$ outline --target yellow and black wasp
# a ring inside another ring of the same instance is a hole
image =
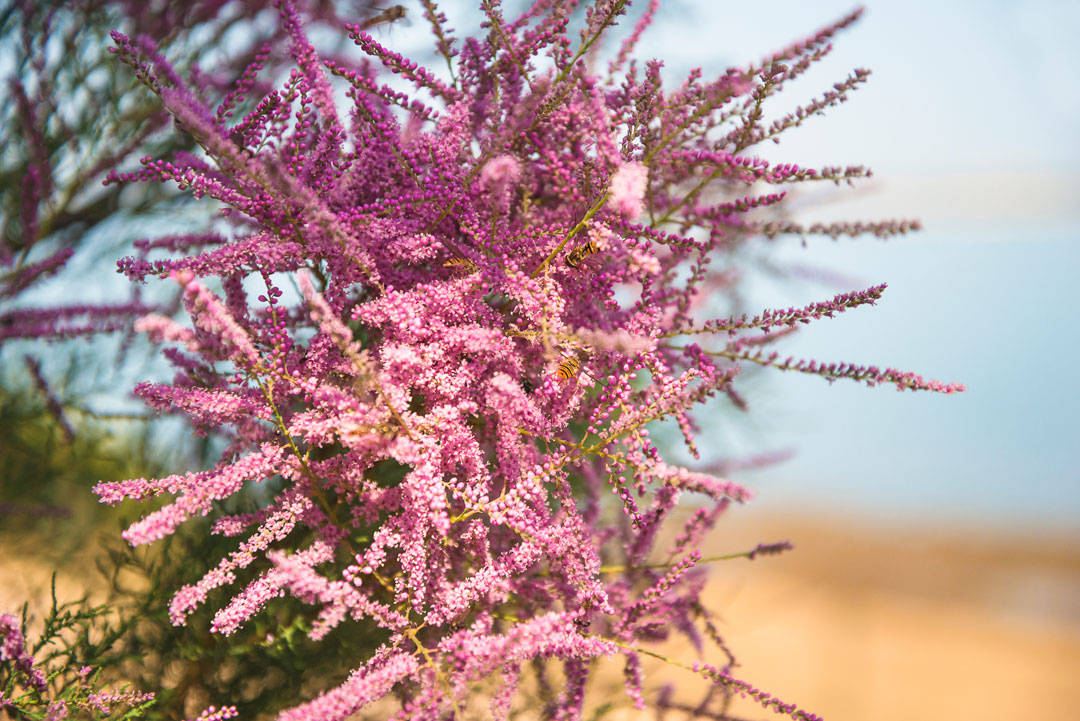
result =
[[[560,381],[566,381],[578,374],[580,367],[580,362],[576,355],[571,355],[563,358],[558,364],[556,372],[556,378]]]
[[[600,252],[600,248],[595,241],[591,240],[584,244],[570,251],[566,257],[566,264],[575,270],[580,269],[581,264],[589,257]]]
[[[467,275],[477,272],[479,267],[470,259],[458,257],[454,257],[444,263],[444,267],[453,269]]]

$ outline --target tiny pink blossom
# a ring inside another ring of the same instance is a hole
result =
[[[648,170],[644,165],[634,162],[623,162],[611,177],[609,187],[610,198],[608,202],[611,207],[628,218],[633,219],[640,215],[644,209],[644,200],[648,179]]]
[[[19,619],[14,614],[6,613],[0,616],[0,661],[12,661],[17,669],[26,676],[31,685],[43,694],[46,688],[46,681],[44,673],[39,669],[34,667],[34,660],[26,646]]]
[[[235,706],[223,706],[219,708],[211,705],[194,718],[188,721],[225,721],[237,717],[239,714]]]
[[[484,165],[481,171],[481,179],[487,186],[501,186],[515,183],[521,177],[521,165],[517,159],[510,155],[505,154],[494,157]]]

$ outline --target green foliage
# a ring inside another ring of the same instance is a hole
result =
[[[51,605],[42,622],[41,631],[27,649],[36,660],[35,670],[43,673],[46,680],[44,689],[38,688],[29,674],[11,661],[0,661],[0,687],[6,713],[14,719],[83,719],[95,721],[99,719],[145,719],[154,704],[153,694],[139,693],[126,683],[115,686],[109,685],[109,675],[104,672],[112,663],[113,650],[131,627],[130,620],[117,620],[108,605],[92,605],[85,598],[63,603],[57,600],[54,573],[51,591]],[[21,629],[24,637],[31,618],[23,605]]]
[[[46,405],[39,394],[8,382],[0,390],[0,462],[3,503],[0,514],[0,536],[6,554],[32,555],[48,566],[81,559],[78,551],[87,549],[87,539],[101,528],[115,529],[119,523],[119,512],[97,502],[89,491],[96,482],[157,474],[161,470],[150,449],[150,428],[140,423],[127,423],[110,427],[86,417],[70,406],[64,408],[65,418],[58,418]]]
[[[157,693],[157,703],[149,719],[173,719],[196,714],[207,705],[235,705],[242,719],[272,718],[274,713],[341,682],[352,659],[368,656],[387,636],[372,624],[346,625],[334,630],[320,643],[308,638],[315,612],[293,598],[275,599],[256,618],[229,636],[209,632],[213,614],[209,609],[227,604],[227,591],[211,592],[211,601],[192,614],[183,628],[171,625],[167,608],[175,590],[195,581],[206,571],[204,564],[193,564],[190,559],[203,559],[210,566],[235,547],[235,540],[209,533],[208,527],[194,525],[150,548],[133,549],[119,540],[111,542],[100,566],[110,581],[112,611],[131,622],[109,662],[113,674]],[[247,569],[246,579],[268,569],[266,562],[257,562]]]

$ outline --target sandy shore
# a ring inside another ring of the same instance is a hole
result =
[[[716,554],[750,548],[758,542],[792,540],[797,548],[780,557],[722,562],[707,586],[707,605],[723,617],[722,633],[741,664],[733,675],[832,721],[947,721],[1025,719],[1072,721],[1080,718],[1080,543],[1063,539],[1020,540],[931,532],[884,531],[843,521],[770,518],[721,524],[709,546]],[[649,685],[670,681],[688,690],[692,682],[655,661]],[[735,714],[747,718],[772,718],[772,713],[740,701]],[[669,647],[671,654],[691,664],[695,658],[691,650]]]
[[[707,605],[720,615],[720,630],[741,664],[734,675],[832,721],[997,721],[1001,720],[1075,721],[1080,718],[1080,543],[1063,539],[1032,541],[929,531],[903,532],[858,525],[849,521],[796,518],[760,518],[735,514],[721,523],[705,550],[716,554],[752,549],[757,543],[790,540],[797,548],[781,556],[717,562],[706,592]],[[0,595],[7,609],[48,588],[48,570],[18,554],[8,554],[0,572]],[[692,673],[649,660],[645,664],[647,698],[664,682],[675,683],[686,700],[700,698],[693,690],[702,688]],[[590,684],[591,705],[602,703],[609,694],[622,706],[621,665],[612,664]],[[733,709],[737,717],[751,719],[778,718],[744,700]],[[78,580],[64,573],[57,579],[61,597],[79,595]],[[689,664],[696,659],[687,645],[670,643],[664,652]],[[618,710],[605,719],[655,719],[655,714]]]

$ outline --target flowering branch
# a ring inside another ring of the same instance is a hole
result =
[[[702,604],[703,562],[775,554],[792,547],[785,542],[707,558],[697,546],[726,510],[753,495],[736,481],[667,463],[649,434],[656,422],[674,418],[695,457],[696,408],[720,393],[742,408],[738,361],[950,392],[960,389],[890,370],[775,361],[761,346],[792,328],[877,301],[884,284],[805,306],[702,321],[694,320],[703,294],[732,289],[739,273],[711,271],[710,261],[746,239],[802,228],[773,219],[789,193],[747,191],[746,185],[852,180],[870,175],[863,165],[809,169],[748,156],[751,147],[842,101],[863,75],[777,125],[763,126],[764,107],[781,87],[826,55],[832,35],[859,16],[855,13],[756,66],[732,69],[706,84],[695,71],[681,87],[665,91],[658,61],[639,71],[628,55],[657,8],[649,5],[602,80],[585,61],[626,11],[626,0],[597,0],[588,5],[575,43],[565,3],[536,2],[514,19],[494,0],[483,0],[485,36],[454,41],[434,1],[423,5],[450,79],[390,50],[354,23],[346,31],[367,60],[321,59],[306,36],[298,9],[280,1],[278,26],[297,67],[280,86],[249,102],[240,98],[257,86],[261,60],[249,65],[215,111],[150,42],[115,35],[117,52],[201,147],[201,154],[146,159],[140,171],[110,175],[110,184],[166,180],[225,205],[232,234],[203,232],[144,243],[118,267],[136,282],[164,275],[179,283],[191,327],[158,311],[137,323],[177,368],[173,384],[141,384],[138,393],[155,409],[184,413],[200,433],[222,433],[229,445],[216,464],[205,471],[97,485],[103,502],[173,497],[124,531],[130,544],[152,543],[260,486],[258,511],[219,518],[215,527],[238,545],[172,597],[171,622],[190,624],[197,608],[213,606],[212,633],[234,635],[280,595],[310,607],[309,638],[320,642],[341,625],[364,623],[378,630],[378,648],[353,659],[345,682],[283,712],[280,719],[339,721],[392,692],[408,699],[396,718],[459,718],[468,707],[468,690],[489,677],[499,680],[491,713],[508,719],[519,679],[544,658],[560,662],[568,680],[550,708],[555,718],[580,718],[593,658],[621,653],[629,703],[642,708],[641,645],[680,633],[697,645],[711,638],[729,660],[723,672],[703,665],[701,673],[724,688],[805,721],[813,717],[725,674],[735,662]],[[651,560],[663,525],[686,491],[706,499],[659,562]],[[722,351],[663,342],[677,337],[725,333],[730,340]],[[406,79],[426,100],[379,83],[379,67]],[[343,108],[334,104],[333,82],[347,85]],[[886,225],[838,227],[884,233]],[[151,247],[171,255],[150,261]]]

